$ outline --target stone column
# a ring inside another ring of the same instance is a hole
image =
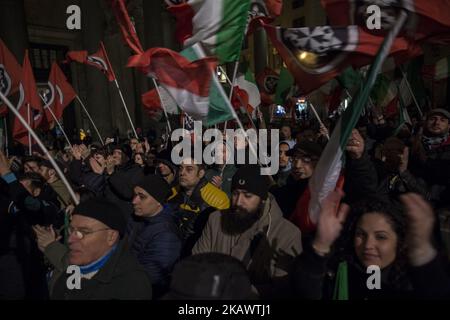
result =
[[[109,83],[104,74],[94,67],[86,66],[86,79],[87,95],[86,106],[103,137],[111,136],[114,129],[112,125],[113,113],[111,108],[108,88],[113,85]],[[91,53],[97,51],[101,40],[103,41],[106,22],[100,0],[81,0],[82,18],[82,37],[83,49]],[[91,134],[95,130],[91,128]]]
[[[23,0],[0,0],[0,37],[15,57],[20,65],[22,65],[25,51],[29,46],[25,10]],[[13,145],[12,134],[12,125],[14,121],[14,115],[9,111],[8,116],[8,138],[10,149]],[[16,104],[18,100],[18,94],[9,97],[12,103]]]
[[[25,50],[28,48],[28,36],[25,12],[24,4],[24,0],[0,0],[0,37],[18,60],[19,64],[22,64]]]

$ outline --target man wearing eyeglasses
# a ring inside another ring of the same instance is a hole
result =
[[[150,280],[144,270],[130,252],[123,237],[126,226],[126,220],[123,213],[111,202],[103,198],[94,198],[82,203],[74,209],[69,229],[69,251],[57,241],[54,231],[40,227],[35,227],[40,249],[42,250],[55,268],[50,283],[50,298],[58,300],[87,300],[138,299],[147,300],[152,298],[152,292]],[[71,274],[67,272],[69,266],[79,266],[81,280],[79,289],[69,286]]]

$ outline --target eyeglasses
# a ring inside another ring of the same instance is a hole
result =
[[[108,230],[110,230],[110,228],[105,228],[97,230],[89,231],[82,231],[75,228],[71,226],[68,227],[68,232],[69,236],[73,234],[74,234],[77,239],[82,240],[85,236],[98,232]]]

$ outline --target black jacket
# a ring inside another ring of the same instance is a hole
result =
[[[393,200],[397,200],[398,196],[404,193],[411,192],[417,193],[421,195],[426,199],[428,193],[427,186],[424,180],[415,176],[408,170],[401,173],[391,171],[387,169],[384,163],[378,160],[374,162],[378,177],[378,190],[377,194],[384,195],[388,197]]]
[[[64,219],[64,214],[55,203],[47,200],[52,199],[57,202],[54,191],[49,186],[46,192],[37,197],[32,197],[11,172],[1,180],[2,190],[0,220],[0,260],[4,271],[8,273],[8,277],[2,270],[0,276],[0,297],[7,298],[11,295],[22,291],[23,296],[14,298],[44,299],[48,296],[45,275],[47,270],[42,254],[37,247],[32,226],[37,224],[45,226],[53,225],[56,229],[63,225]]]
[[[170,207],[166,206],[163,211],[155,216],[146,218],[142,218],[132,215],[129,220],[127,230],[129,244],[131,252],[135,255],[139,262],[145,269],[151,280],[153,288],[153,295],[155,299],[161,296],[168,288],[170,276],[173,266],[180,256],[182,245],[181,237],[179,236]]]
[[[329,300],[333,298],[333,291],[336,284],[337,262],[342,260],[334,261],[328,257],[322,257],[315,253],[311,246],[307,246],[300,256],[296,258],[293,276],[293,280],[297,296],[303,299],[321,300],[322,299]],[[348,292],[350,300],[397,299],[404,299],[412,296],[413,293],[409,278],[403,273],[394,271],[393,267],[382,270],[381,275],[381,289],[368,290],[366,282],[370,275],[357,263],[350,259],[347,264],[348,266]],[[395,277],[395,280],[391,280]]]
[[[276,185],[269,190],[274,195],[279,206],[282,211],[284,218],[289,219],[294,210],[298,200],[303,193],[306,188],[307,188],[309,179],[305,179],[297,181],[294,180],[291,175],[287,179],[285,186],[280,187]]]
[[[423,179],[428,185],[430,193],[430,199],[434,206],[439,208],[446,207],[450,207],[450,138],[439,147],[424,151],[426,154],[426,159],[423,161],[419,159],[416,155],[411,154],[410,159],[410,165],[411,171],[414,175]]]
[[[88,166],[84,164],[82,160],[78,160],[74,159],[70,164],[69,169],[69,175],[71,180],[75,185],[79,187],[84,186],[97,194],[102,194],[105,188],[107,175],[105,174],[100,175],[92,171]]]

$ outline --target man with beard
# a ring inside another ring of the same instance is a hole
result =
[[[450,204],[450,147],[449,126],[450,112],[444,109],[434,109],[427,115],[422,134],[418,134],[413,140],[411,149],[411,170],[413,174],[424,179],[427,182],[430,189],[430,199],[435,208],[449,208]]]
[[[242,261],[249,273],[253,287],[262,299],[277,298],[290,295],[291,288],[288,276],[291,270],[293,258],[302,251],[300,230],[291,223],[283,218],[282,213],[274,197],[268,192],[270,183],[267,177],[260,174],[260,168],[256,165],[245,165],[238,169],[232,180],[232,205],[229,210],[217,211],[211,214],[201,237],[194,247],[193,254],[209,252],[216,252],[230,255]]]

